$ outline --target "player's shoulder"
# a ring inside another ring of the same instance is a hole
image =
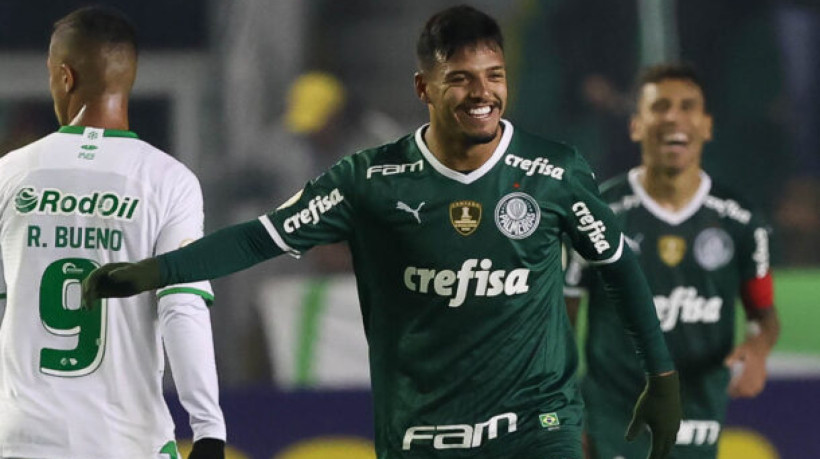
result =
[[[609,202],[613,202],[626,196],[630,196],[635,194],[633,189],[629,181],[629,177],[627,173],[620,174],[605,180],[600,184],[599,189],[602,197]]]
[[[514,154],[526,159],[533,160],[537,158],[546,158],[555,163],[566,167],[570,166],[582,158],[575,147],[565,142],[547,138],[534,134],[522,129],[515,127],[508,154]]]
[[[705,175],[710,182],[709,192],[704,199],[703,206],[710,211],[717,213],[720,217],[735,221],[743,225],[747,225],[754,220],[761,218],[761,213],[756,205],[747,198],[733,189],[707,175]]]
[[[53,141],[56,134],[52,133],[36,140],[26,145],[11,151],[0,157],[0,174],[23,166],[33,159],[33,156],[47,145]]]
[[[394,163],[419,156],[413,153],[416,149],[415,139],[413,134],[407,134],[393,141],[377,146],[359,151],[351,156],[359,165],[367,165]]]
[[[197,180],[195,175],[188,166],[168,153],[162,150],[148,142],[141,139],[129,139],[138,150],[137,158],[145,163],[145,170],[151,177],[168,181],[172,183],[182,181]]]
[[[377,178],[401,175],[411,172],[418,172],[424,170],[425,165],[413,134],[408,134],[391,142],[359,151],[341,160],[341,167],[350,167],[357,180],[361,179],[369,181]]]

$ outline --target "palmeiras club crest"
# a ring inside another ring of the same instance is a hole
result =
[[[502,233],[512,239],[522,239],[527,237],[534,233],[539,224],[541,215],[540,208],[534,198],[523,192],[514,192],[506,195],[501,198],[498,203],[495,210],[495,221],[498,228]]]

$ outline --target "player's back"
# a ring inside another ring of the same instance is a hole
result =
[[[127,299],[105,300],[89,311],[79,309],[81,281],[92,269],[106,263],[144,259],[156,253],[159,234],[172,216],[171,207],[182,200],[187,190],[199,197],[198,183],[191,172],[172,158],[139,139],[132,132],[66,127],[0,159],[0,244],[7,288],[7,307],[0,334],[0,457],[154,457],[165,442],[173,440],[173,425],[162,397],[161,382],[164,363],[153,296],[147,293]]]

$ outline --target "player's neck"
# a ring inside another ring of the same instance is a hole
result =
[[[678,173],[670,173],[662,170],[641,166],[638,177],[643,188],[654,201],[663,208],[674,212],[682,209],[688,205],[695,196],[701,184],[701,171],[699,167],[689,168]]]
[[[76,103],[70,113],[73,113],[69,125],[76,126],[84,126],[117,130],[129,130],[128,114],[128,99],[120,94],[106,94],[101,97]]]
[[[430,151],[442,164],[450,169],[458,171],[472,171],[481,167],[485,162],[489,160],[501,141],[503,131],[500,123],[496,137],[491,142],[482,144],[467,143],[461,138],[448,136],[440,130],[436,130],[432,124],[425,130],[423,137],[425,143]]]

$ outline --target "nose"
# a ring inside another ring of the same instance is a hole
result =
[[[667,122],[673,123],[678,121],[682,114],[682,108],[676,105],[671,105],[663,114],[663,120]]]
[[[475,78],[471,81],[469,94],[471,98],[480,99],[485,99],[489,98],[490,93],[489,88],[489,83],[485,77],[478,77],[480,78]]]

